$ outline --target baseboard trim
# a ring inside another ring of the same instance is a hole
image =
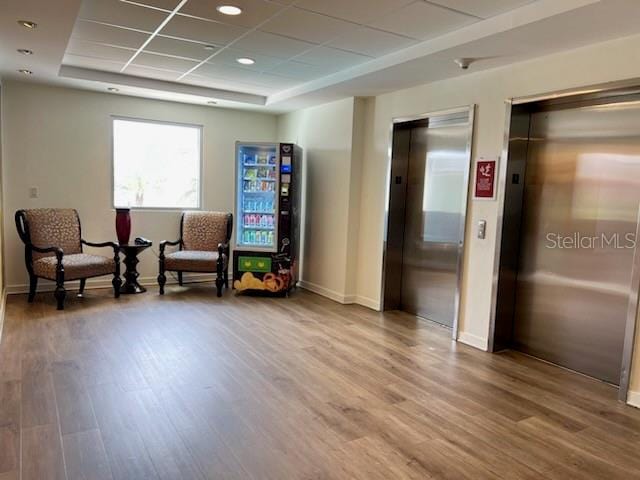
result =
[[[5,316],[6,308],[7,290],[6,288],[3,288],[1,295],[0,304],[0,344],[2,340],[2,338],[3,331]]]
[[[458,341],[465,344],[484,351],[488,351],[488,339],[471,334],[467,332],[460,332],[458,337]]]
[[[328,298],[342,304],[354,303],[352,299],[353,295],[344,295],[338,292],[305,280],[300,280],[298,284],[301,288],[305,289],[312,292]]]
[[[183,273],[183,281],[186,283],[193,283],[210,282],[215,280],[215,274],[191,274]],[[106,276],[100,278],[88,279],[86,283],[86,289],[93,289],[112,288],[111,279]],[[28,293],[29,287],[26,283],[25,284],[9,285],[6,290],[6,295],[23,294]],[[39,279],[37,292],[52,292],[55,288],[55,283],[47,280]],[[139,277],[138,281],[142,286],[151,287],[158,285],[156,277]],[[70,281],[65,283],[65,287],[70,290],[78,289],[79,285],[79,281]],[[178,283],[177,279],[171,275],[167,275],[167,285],[173,285]],[[230,274],[229,282],[233,281]]]
[[[640,391],[628,391],[627,398],[627,404],[636,408],[640,408]]]
[[[355,303],[376,311],[381,311],[380,301],[364,296],[356,295],[354,304]]]

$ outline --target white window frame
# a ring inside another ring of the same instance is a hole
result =
[[[200,146],[199,151],[199,173],[198,192],[197,196],[198,206],[186,208],[176,206],[174,207],[169,206],[159,207],[148,207],[128,206],[131,210],[142,211],[148,210],[153,211],[172,211],[170,212],[189,210],[202,210],[203,200],[203,150],[204,140],[203,136],[204,130],[203,125],[142,118],[112,115],[110,117],[111,141],[111,161],[110,165],[111,171],[111,184],[110,188],[111,204],[112,209],[121,208],[125,208],[125,206],[115,206],[115,146],[114,123],[117,120],[122,120],[132,122],[188,127],[198,129]]]

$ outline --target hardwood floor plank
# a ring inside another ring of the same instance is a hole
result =
[[[20,433],[21,423],[20,418],[21,386],[20,382],[16,381],[0,382],[0,474],[14,471],[19,468],[20,448]]]
[[[63,436],[63,447],[68,480],[113,480],[113,478],[100,433],[99,429],[97,429],[68,434]]]
[[[60,435],[57,424],[50,424],[26,428],[22,430],[22,471],[21,480],[64,480],[66,477]]]
[[[91,402],[85,387],[80,369],[76,363],[71,361],[64,362],[54,362],[52,365],[52,374],[59,420],[61,428],[62,435],[90,430],[97,428]]]

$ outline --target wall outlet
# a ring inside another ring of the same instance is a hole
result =
[[[39,194],[38,187],[30,187],[29,190],[29,198],[33,199],[37,199],[39,196]]]

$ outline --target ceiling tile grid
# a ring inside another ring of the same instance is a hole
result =
[[[241,89],[257,85],[271,91],[281,91],[404,49],[425,40],[440,36],[486,18],[517,8],[535,0],[232,0],[226,2],[240,7],[243,14],[235,16],[222,15],[216,8],[222,0],[187,0],[179,10],[180,0],[82,0],[78,18],[68,45],[64,62],[75,66],[188,83],[205,81],[210,86],[235,84]],[[253,58],[255,65],[240,66],[236,60],[241,57]]]

